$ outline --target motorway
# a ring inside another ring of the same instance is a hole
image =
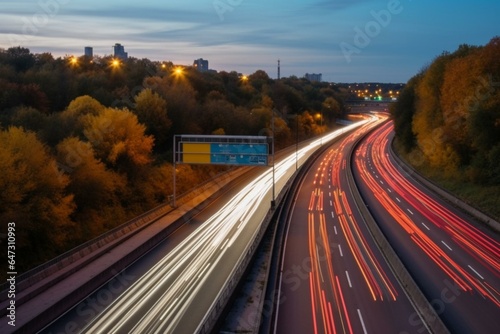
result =
[[[380,125],[381,121],[369,124],[350,135],[343,142],[334,144],[317,159],[302,182],[287,219],[288,230],[285,237],[279,288],[279,304],[274,326],[274,333],[422,333],[428,331],[419,315],[392,272],[371,236],[363,219],[355,208],[346,179],[347,158],[356,137],[360,136],[374,126]],[[407,320],[411,318],[421,326],[415,327]]]
[[[76,332],[95,333],[194,333],[200,331],[206,315],[219,294],[224,292],[224,287],[236,266],[247,250],[270,208],[273,184],[273,169],[267,168],[252,176],[252,181],[231,193],[217,203],[226,203],[220,208],[211,207],[198,213],[194,220],[187,223],[186,230],[182,229],[166,240],[161,251],[155,250],[140,260],[115,279],[122,282],[107,284],[50,326],[44,329],[44,333]],[[311,142],[306,146],[276,162],[274,170],[275,190],[277,195],[295,171],[297,161],[301,163],[322,144],[350,130],[365,124],[365,120],[331,133],[317,140]],[[121,292],[114,297],[110,292],[116,292],[121,283]],[[93,306],[100,297],[99,307]]]
[[[500,326],[500,239],[497,234],[482,226],[453,206],[431,193],[398,168],[390,153],[390,146],[394,133],[392,123],[388,123],[375,131],[359,145],[355,154],[353,166],[355,178],[366,203],[387,238],[425,295],[452,333],[498,333]]]

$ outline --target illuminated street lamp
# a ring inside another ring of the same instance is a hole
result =
[[[111,62],[111,66],[114,68],[118,68],[120,65],[120,61],[117,59],[113,59]]]
[[[178,77],[183,75],[184,73],[184,69],[182,67],[178,66],[174,68],[174,75]]]

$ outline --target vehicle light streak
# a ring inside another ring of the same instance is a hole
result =
[[[437,228],[445,231],[458,246],[474,258],[496,277],[500,277],[500,247],[499,243],[452,212],[440,205],[406,179],[388,157],[387,150],[390,145],[388,137],[394,130],[391,122],[372,133],[361,145],[356,152],[355,165],[361,177],[378,201],[397,222],[401,228],[409,234],[412,241],[447,275],[464,291],[475,291],[492,302],[500,308],[500,295],[496,289],[490,289],[485,286],[492,287],[477,271],[468,265],[457,262],[451,255],[446,253],[444,249],[453,250],[448,243],[433,240],[426,232],[432,229],[424,223],[417,224],[411,219],[417,212]],[[379,175],[394,193],[385,191],[377,180]],[[368,169],[367,163],[369,152],[376,170],[372,173]],[[402,199],[412,207],[405,210],[401,209]],[[420,226],[425,227],[425,232]]]
[[[244,239],[246,244],[252,242],[242,238],[244,233],[253,237],[256,232],[255,224],[250,223],[258,216],[261,222],[265,215],[257,216],[257,210],[263,203],[270,206],[270,201],[266,201],[273,185],[272,170],[267,169],[229,201],[228,203],[193,232],[156,264],[90,323],[82,332],[101,333],[172,333],[176,331],[188,308],[200,293],[228,250],[237,242]],[[375,121],[371,119],[356,123],[331,133],[313,142],[275,164],[275,180],[279,192],[295,169],[296,160],[306,158],[319,147],[322,143],[353,129]],[[333,312],[331,303],[322,298],[322,296],[317,270],[310,275],[311,295],[319,297],[312,300],[313,314],[319,309],[329,320],[324,325],[331,330],[335,328],[334,315],[338,313],[339,301],[334,302],[338,309]],[[319,209],[323,209],[323,193],[317,194],[321,201],[317,203]],[[201,324],[204,318],[196,319],[190,318],[194,324]],[[311,251],[311,257],[318,261],[316,252]],[[333,274],[329,267],[329,279],[333,280]],[[325,173],[323,169],[318,175],[323,177]],[[344,313],[342,322],[348,317]],[[315,322],[315,333],[319,330]],[[337,288],[334,284],[330,283],[330,286]],[[211,307],[207,304],[207,311]]]
[[[316,171],[312,182],[314,189],[311,193],[308,205],[308,238],[309,254],[311,259],[310,282],[311,306],[313,319],[314,333],[354,333],[352,325],[350,311],[346,302],[339,277],[336,273],[333,265],[334,261],[330,243],[329,230],[335,231],[335,236],[341,231],[345,240],[368,290],[370,300],[377,302],[386,300],[390,302],[396,301],[398,293],[380,264],[377,260],[367,240],[364,236],[354,216],[346,195],[341,186],[339,170],[346,167],[346,160],[343,156],[342,152],[347,145],[355,139],[356,135],[350,135],[342,141],[338,150],[331,150],[327,152],[319,167]],[[340,229],[338,232],[336,226],[331,226],[332,222],[326,219],[324,203],[324,189],[328,185],[328,194],[330,198],[331,218],[339,222]],[[346,285],[352,288],[351,280],[347,271],[343,270],[347,281]],[[343,257],[342,247],[338,243],[339,255]],[[328,184],[323,181],[330,176]],[[327,175],[326,171],[330,172],[331,176]]]

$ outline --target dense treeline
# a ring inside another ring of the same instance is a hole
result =
[[[445,177],[477,184],[500,185],[500,37],[495,37],[486,45],[481,47],[462,45],[454,53],[444,53],[436,58],[432,63],[410,80],[401,94],[399,100],[391,110],[395,125],[395,129],[398,141],[416,164],[428,163],[432,168],[441,170]]]
[[[326,83],[314,83],[294,77],[274,81],[262,70],[245,77],[235,72],[201,73],[190,67],[180,68],[169,62],[154,62],[147,59],[119,61],[110,57],[67,57],[55,59],[51,54],[32,54],[28,49],[17,47],[0,51],[0,209],[1,233],[5,233],[7,222],[16,222],[19,272],[40,263],[129,219],[168,200],[172,193],[172,137],[178,134],[270,135],[270,121],[275,112],[276,147],[283,147],[295,142],[297,133],[301,140],[321,133],[341,115],[344,109],[339,90]],[[179,165],[178,170],[178,194],[222,171],[223,167]]]

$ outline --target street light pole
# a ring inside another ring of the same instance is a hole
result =
[[[275,110],[273,108],[272,113],[272,158],[273,162],[272,171],[272,195],[271,208],[275,209],[275,118],[274,114]]]
[[[296,170],[298,170],[298,149],[299,137],[298,133],[299,121],[299,116],[297,113],[296,118]]]
[[[174,134],[173,145],[173,187],[173,200],[172,207],[175,208],[176,208],[176,157],[176,143],[175,136]]]

